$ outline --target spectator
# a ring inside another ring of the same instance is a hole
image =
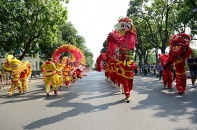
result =
[[[163,78],[162,74],[163,70],[163,67],[160,62],[159,64],[158,62],[157,69],[159,73],[159,79],[160,81],[162,76]]]
[[[2,82],[3,81],[2,78],[3,78],[2,75],[2,71],[0,69],[0,81]]]
[[[146,75],[147,74],[148,64],[146,63],[144,63],[143,68],[144,75]]]
[[[147,64],[147,69],[149,74],[150,72],[151,66],[148,62]]]
[[[175,69],[175,65],[173,63],[172,67],[173,79],[173,81],[177,81],[175,80],[176,76]]]
[[[154,75],[156,75],[156,64],[154,62],[152,66]]]
[[[192,88],[196,87],[194,86],[196,85],[194,85],[196,80],[197,74],[197,65],[196,61],[197,63],[197,58],[195,58],[194,53],[192,53],[190,59],[189,57],[187,61],[187,65],[188,65],[191,77],[192,84]]]

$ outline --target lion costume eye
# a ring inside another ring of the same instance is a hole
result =
[[[127,28],[130,29],[132,28],[132,25],[131,24],[127,24]]]
[[[184,41],[188,42],[190,39],[186,36],[183,37]]]

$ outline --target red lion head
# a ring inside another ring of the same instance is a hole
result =
[[[180,33],[182,34],[173,35],[171,40],[169,41],[170,47],[170,51],[169,56],[170,60],[176,59],[178,57],[186,58],[189,57],[190,53],[191,55],[192,50],[189,46],[189,43],[191,39],[189,35],[184,33]]]

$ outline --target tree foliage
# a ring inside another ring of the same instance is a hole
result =
[[[138,38],[138,42],[136,54],[140,59],[140,63],[142,59],[146,60],[144,62],[146,62],[150,49],[154,49],[153,48],[161,50],[162,54],[163,52],[164,54],[166,49],[169,45],[168,41],[175,32],[179,33],[180,32],[185,32],[186,27],[187,27],[191,28],[191,32],[193,35],[196,34],[196,14],[195,14],[191,12],[192,8],[192,6],[196,6],[195,2],[191,0],[156,0],[152,1],[142,0],[130,0],[129,7],[127,11],[127,16],[128,16],[132,19],[134,19],[134,24],[136,24]],[[156,58],[157,56],[157,52],[159,51],[155,51],[156,53]]]
[[[84,37],[77,34],[78,32],[70,22],[66,22],[67,18],[67,8],[63,6],[62,2],[68,4],[70,0],[31,0],[33,1],[27,0],[0,0],[0,33],[1,33],[0,40],[1,49],[0,47],[1,54],[7,52],[12,53],[15,51],[20,49],[22,53],[18,59],[22,60],[26,54],[35,54],[39,53],[44,54],[44,58],[51,57],[52,53],[60,46],[64,44],[71,44],[81,49],[85,54],[88,58],[86,58],[86,63],[87,61],[88,66],[92,66],[93,55],[86,47],[84,43],[85,41]]]
[[[62,6],[58,0],[36,0],[32,1],[26,0],[21,1],[21,0],[16,1],[12,1],[2,0],[0,4],[0,31],[1,35],[0,40],[0,45],[2,46],[1,51],[6,52],[14,51],[18,49],[20,49],[22,53],[22,55],[18,58],[21,60],[24,58],[25,54],[30,53],[37,53],[39,49],[38,49],[40,45],[48,44],[51,45],[57,43],[58,35],[59,28],[58,27],[66,22],[67,16],[67,10]]]
[[[194,11],[195,7],[197,9],[197,1],[191,0],[184,0],[184,2],[177,2],[179,3],[174,2],[174,9],[177,13],[176,15],[176,19],[175,23],[176,31],[181,32],[185,32],[187,26],[188,27],[191,29],[191,36],[193,40],[195,34],[196,36],[197,34],[197,11],[195,13]]]
[[[103,47],[100,51],[100,53],[106,53],[107,49],[107,43],[106,39],[103,43]]]
[[[86,59],[86,67],[92,67],[93,65],[93,61],[94,63],[93,59],[94,55],[93,54],[89,49],[85,49],[84,54],[86,58],[85,61]]]

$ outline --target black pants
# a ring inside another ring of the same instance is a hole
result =
[[[159,80],[161,80],[162,75],[162,71],[160,71],[159,74]]]
[[[156,74],[156,70],[154,69],[153,68],[154,74],[155,75]]]
[[[148,74],[147,73],[147,69],[144,69],[144,75]]]

